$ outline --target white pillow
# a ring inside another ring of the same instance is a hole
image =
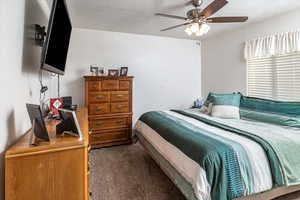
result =
[[[213,104],[211,112],[211,116],[216,117],[223,118],[240,119],[240,114],[239,110],[241,95],[239,94],[212,94],[211,98],[212,100],[212,104]]]
[[[240,119],[240,111],[239,107],[227,105],[213,105],[212,107],[211,116],[216,117],[223,118],[236,119]]]

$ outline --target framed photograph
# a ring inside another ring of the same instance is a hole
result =
[[[65,133],[70,135],[78,137],[81,139],[83,138],[83,135],[80,128],[75,111],[70,110],[66,109],[61,109],[57,110],[59,111],[60,118],[63,120],[59,125],[57,129],[60,133],[59,134]]]
[[[108,76],[119,76],[119,70],[110,69],[109,71],[108,69]]]
[[[99,69],[99,68],[94,66],[90,66],[90,71],[94,77],[95,76],[98,75]]]
[[[49,137],[48,133],[43,116],[39,105],[27,104],[26,103],[26,107],[32,124],[32,130],[34,137],[42,140],[49,141],[50,141],[50,137]],[[34,139],[33,137],[32,140],[31,144],[37,144],[33,141]]]
[[[120,72],[120,76],[127,76],[128,71],[128,67],[121,67]]]

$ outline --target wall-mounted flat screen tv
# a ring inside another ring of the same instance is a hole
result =
[[[53,0],[53,4],[52,7],[49,21],[48,25],[46,38],[43,49],[42,58],[41,68],[43,69],[57,74],[64,75],[68,52],[71,34],[72,30],[72,26],[70,18],[65,0]]]

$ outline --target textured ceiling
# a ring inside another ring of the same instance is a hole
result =
[[[188,10],[194,8],[191,6],[184,6],[185,0],[67,0],[73,24],[74,27],[112,31],[162,36],[189,39],[196,39],[186,35],[183,27],[166,32],[159,32],[160,29],[183,23],[184,21],[175,19],[171,19],[154,16],[154,13],[159,12],[184,16]],[[249,20],[246,24],[250,23],[257,22],[276,15],[300,8],[300,0],[229,0],[229,2],[224,8],[213,16],[249,16]],[[239,28],[245,24],[211,24],[212,30],[208,33],[210,36],[224,31]],[[204,7],[213,1],[211,0],[204,0]]]

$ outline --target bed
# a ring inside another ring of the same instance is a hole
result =
[[[296,127],[290,127],[250,120],[236,119],[225,119],[212,117],[199,111],[199,109],[188,109],[186,110],[158,111],[145,113],[137,122],[134,129],[135,135],[138,137],[139,141],[166,174],[182,192],[188,200],[226,200],[230,199],[243,200],[249,199],[254,200],[259,199],[263,200],[272,199],[279,196],[300,190],[300,156],[297,156],[300,151],[300,129]]]

